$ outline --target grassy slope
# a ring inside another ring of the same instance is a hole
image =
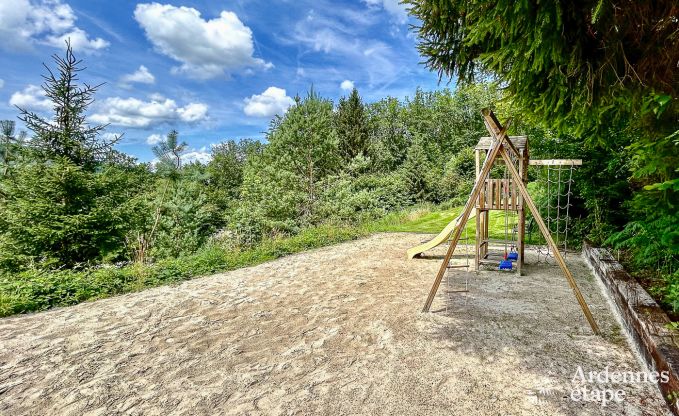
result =
[[[378,224],[378,231],[403,232],[432,233],[432,234],[439,233],[447,224],[458,216],[464,207],[457,207],[449,210],[437,211],[416,211],[403,221],[391,223]],[[505,216],[503,211],[490,211],[489,234],[492,239],[505,239]],[[475,234],[475,219],[471,219],[465,228],[470,238],[473,238]],[[509,213],[508,222],[510,228],[517,223],[517,219],[515,214]],[[509,237],[511,240],[511,232]]]

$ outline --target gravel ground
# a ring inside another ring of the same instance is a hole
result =
[[[578,255],[569,255],[568,262],[604,335],[593,336],[563,275],[555,265],[526,265],[526,276],[487,270],[477,275],[458,268],[441,289],[430,314],[419,313],[445,249],[440,248],[422,259],[405,260],[405,250],[426,237],[414,234],[380,234],[368,238],[295,255],[253,267],[189,281],[173,287],[163,287],[43,313],[0,319],[0,415],[79,414],[254,414],[533,415],[654,415],[669,414],[661,395],[652,383],[573,382],[579,365],[586,376],[589,371],[642,371],[590,272]],[[624,401],[610,403],[573,401],[571,391],[580,388],[624,391]],[[469,292],[455,292],[466,284]],[[535,260],[534,253],[527,253],[528,261]]]

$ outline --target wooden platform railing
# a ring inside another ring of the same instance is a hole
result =
[[[476,207],[481,209],[496,210],[517,210],[521,209],[521,202],[520,193],[511,179],[487,179],[482,189],[477,202]]]

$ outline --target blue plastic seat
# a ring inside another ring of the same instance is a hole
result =
[[[499,270],[512,270],[512,264],[511,260],[501,260],[499,266]]]

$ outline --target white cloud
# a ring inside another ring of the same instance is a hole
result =
[[[166,98],[162,100],[143,101],[135,98],[127,98],[113,97],[105,100],[98,106],[101,110],[90,117],[92,122],[130,127],[144,128],[160,124],[180,121],[192,123],[207,119],[207,105],[200,103],[190,103],[183,107],[179,107],[174,100]]]
[[[121,80],[124,84],[139,83],[147,84],[151,84],[155,83],[155,78],[144,65],[140,65],[140,66],[134,73],[124,75]]]
[[[42,88],[35,85],[29,84],[24,90],[13,93],[9,101],[9,105],[16,106],[31,111],[47,111],[53,108],[53,103],[46,97]]]
[[[29,49],[34,43],[43,44],[63,48],[65,40],[70,38],[74,51],[92,52],[109,46],[109,42],[101,38],[91,39],[87,33],[75,25],[77,18],[72,8],[58,0],[14,0],[12,1],[0,1],[0,47],[11,51],[17,49]]]
[[[69,32],[60,35],[48,36],[46,39],[46,43],[57,48],[64,47],[67,40],[69,40],[74,51],[79,51],[90,52],[96,50],[102,49],[110,45],[109,42],[100,38],[92,39],[88,38],[87,34],[83,30],[76,27]]]
[[[197,122],[202,120],[206,118],[208,109],[208,105],[201,103],[190,103],[184,107],[176,109],[181,120],[187,122]]]
[[[349,91],[353,89],[354,87],[354,82],[350,80],[345,80],[340,84],[340,88],[345,91]]]
[[[315,52],[322,52],[341,62],[350,63],[351,71],[361,70],[368,77],[362,76],[362,82],[371,87],[388,85],[398,78],[400,73],[405,68],[398,63],[402,56],[395,53],[389,45],[379,40],[357,36],[351,26],[343,24],[327,16],[310,13],[305,20],[297,22],[292,37],[289,41],[290,44],[306,46]],[[338,76],[347,76],[350,72],[343,70],[337,73]],[[333,70],[326,66],[323,70],[328,78],[327,74]],[[332,82],[340,82],[344,78],[339,78]],[[307,72],[311,75],[313,68],[309,68]]]
[[[182,164],[189,164],[194,162],[198,162],[202,164],[208,164],[212,159],[212,155],[207,146],[204,146],[199,149],[192,148],[180,156]],[[156,134],[149,136],[149,138],[153,137],[155,141],[156,137],[159,141],[156,142],[149,142],[147,139],[147,144],[157,144],[160,140],[164,140],[165,136],[155,135]],[[151,165],[155,167],[159,162],[157,158],[151,161]]]
[[[153,134],[149,136],[148,136],[146,140],[146,143],[150,145],[155,145],[165,140],[165,137],[159,134]]]
[[[400,0],[363,0],[369,7],[379,8],[383,8],[397,23],[402,24],[406,23],[408,18],[408,13],[405,5],[401,4]]]
[[[287,90],[275,87],[269,87],[261,94],[256,94],[244,100],[245,104],[244,111],[246,115],[256,117],[271,117],[277,114],[281,115],[285,113],[290,106],[294,105],[295,101],[290,97],[286,95],[286,91]]]
[[[133,15],[144,30],[148,39],[159,52],[181,63],[180,67],[174,69],[175,72],[183,73],[192,78],[205,79],[222,76],[235,70],[257,67],[269,68],[273,65],[253,56],[254,46],[251,30],[241,22],[235,13],[223,10],[217,19],[204,20],[198,10],[188,7],[178,7],[156,3],[150,4],[138,4]]]
[[[198,150],[191,150],[187,152],[181,156],[182,163],[186,164],[194,162],[198,162],[204,164],[209,163],[212,158],[211,152],[208,152],[206,146]]]
[[[154,101],[161,101],[165,100],[165,96],[161,94],[156,92],[157,93],[151,93],[149,96],[150,99]]]

